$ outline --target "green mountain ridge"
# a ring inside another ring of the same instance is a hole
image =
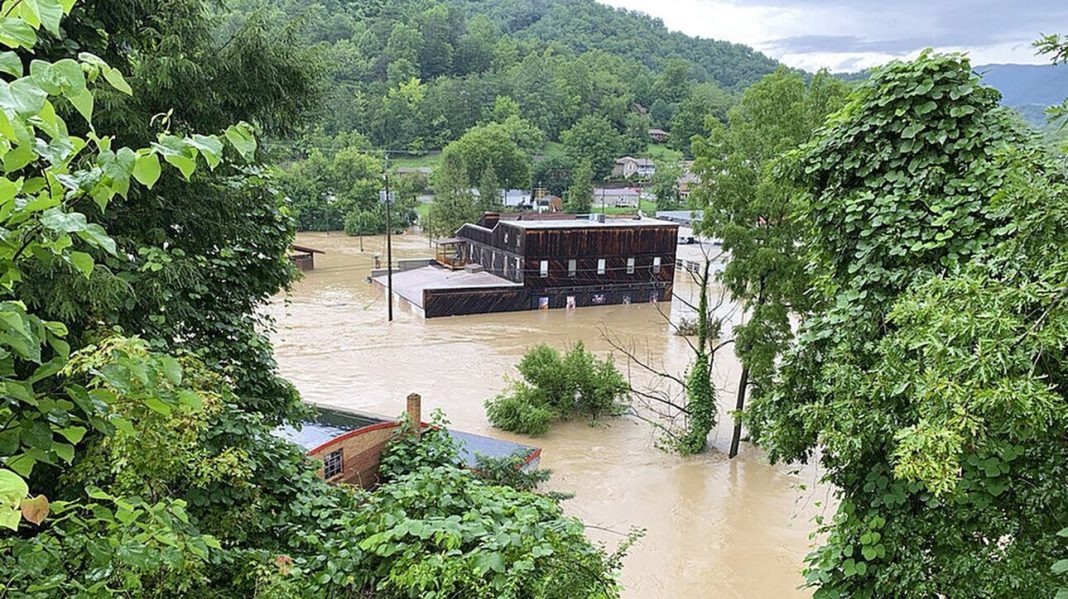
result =
[[[319,133],[327,137],[357,132],[375,146],[415,152],[441,148],[490,116],[500,96],[517,101],[521,115],[552,141],[585,116],[604,117],[620,132],[645,135],[647,127],[680,128],[683,140],[698,132],[704,117],[712,113],[722,118],[741,90],[781,66],[774,60],[744,45],[690,37],[667,29],[662,22],[647,15],[609,7],[590,0],[403,0],[353,3],[340,0],[237,0],[227,8],[228,29],[235,29],[254,19],[290,24],[299,42],[317,46],[326,76],[323,107],[315,118]]]

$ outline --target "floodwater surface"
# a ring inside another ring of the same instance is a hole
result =
[[[825,511],[829,495],[813,468],[796,469],[770,465],[760,451],[744,442],[736,460],[726,459],[732,427],[728,412],[734,405],[739,366],[729,347],[717,354],[714,374],[719,391],[720,423],[711,436],[709,452],[685,459],[657,448],[658,432],[647,422],[629,415],[596,427],[577,421],[556,425],[548,435],[534,439],[492,429],[485,418],[483,402],[504,390],[525,350],[542,342],[563,348],[580,341],[601,355],[613,351],[606,334],[677,375],[684,371],[692,355],[686,340],[673,334],[662,313],[685,314],[683,302],[496,314],[425,320],[398,298],[393,323],[387,323],[386,295],[366,281],[377,253],[385,263],[384,239],[371,237],[360,240],[337,234],[300,234],[298,243],[326,251],[316,257],[316,268],[267,308],[277,322],[273,337],[280,369],[297,386],[306,402],[386,415],[401,414],[408,393],[421,393],[425,415],[440,407],[456,429],[543,447],[541,466],[553,470],[552,489],[576,493],[564,506],[567,512],[587,522],[592,537],[613,547],[630,528],[647,530],[625,559],[623,577],[626,598],[785,598],[810,596],[798,588],[804,555],[809,551],[813,516]],[[394,259],[431,256],[425,236],[409,235],[394,237]],[[616,352],[616,362],[640,388],[650,379]],[[676,293],[685,297],[694,291],[686,273],[677,275]],[[737,312],[727,305],[724,316]]]

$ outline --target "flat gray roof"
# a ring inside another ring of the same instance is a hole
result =
[[[657,218],[668,220],[682,224],[690,224],[696,221],[700,221],[703,216],[703,210],[680,210],[678,211],[658,211],[656,214]]]
[[[524,229],[600,228],[618,228],[664,226],[677,226],[677,224],[668,221],[649,218],[636,219],[624,218],[608,218],[603,222],[594,221],[582,218],[574,219],[516,220],[501,219],[500,223],[512,225]]]
[[[464,270],[452,270],[438,266],[429,266],[421,268],[393,273],[393,291],[406,300],[419,307],[423,308],[423,290],[428,289],[458,288],[505,287],[510,286],[521,287],[522,285],[485,271],[471,272]],[[389,283],[386,274],[373,279],[384,287]]]

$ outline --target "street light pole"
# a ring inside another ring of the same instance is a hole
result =
[[[388,321],[393,322],[393,286],[392,279],[393,275],[392,254],[392,245],[391,240],[392,236],[391,213],[391,209],[392,199],[390,193],[388,167],[388,152],[384,162],[386,169],[384,176],[385,182],[386,225],[387,227],[387,264],[388,310]]]

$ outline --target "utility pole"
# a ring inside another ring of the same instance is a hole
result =
[[[383,200],[385,204],[386,212],[387,242],[387,282],[388,304],[388,321],[393,322],[393,288],[392,279],[393,275],[392,254],[392,245],[391,241],[392,235],[391,213],[392,201],[389,184],[388,161],[388,152],[386,152],[384,161],[385,169],[384,175],[385,189],[383,196]]]

